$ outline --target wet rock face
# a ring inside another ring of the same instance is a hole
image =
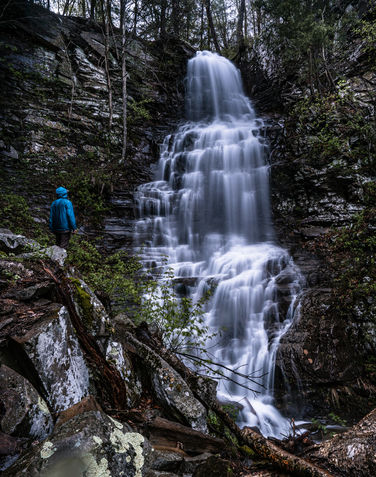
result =
[[[317,153],[307,145],[315,138],[315,116],[310,119],[308,111],[306,120],[308,127],[296,128],[288,114],[284,116],[275,114],[269,119],[266,130],[270,145],[270,166],[273,219],[279,242],[289,250],[305,279],[305,286],[298,319],[281,340],[276,377],[279,398],[296,402],[304,396],[307,406],[302,413],[326,415],[330,412],[341,413],[350,421],[361,417],[374,406],[376,399],[374,388],[374,374],[367,371],[367,364],[376,351],[375,345],[376,327],[374,298],[370,296],[356,299],[355,304],[338,304],[338,279],[343,275],[340,260],[331,255],[332,234],[339,233],[342,227],[355,223],[356,216],[369,208],[364,185],[374,182],[374,172],[360,161],[330,155]],[[376,75],[352,61],[346,66],[347,86],[354,95],[353,108],[365,117],[372,117],[373,106],[370,102],[371,92],[376,86]],[[303,97],[299,92],[291,93],[286,104],[293,104]],[[354,137],[349,139],[349,150],[361,140]],[[327,248],[322,247],[324,242],[328,244]],[[362,280],[367,281],[367,272]],[[357,252],[354,248],[354,261]]]
[[[47,222],[48,210],[57,182],[63,181],[78,182],[76,171],[89,171],[92,183],[91,190],[111,200],[105,224],[105,247],[118,248],[131,240],[133,209],[132,194],[135,186],[151,179],[150,164],[157,160],[160,144],[166,134],[175,128],[175,124],[184,115],[184,78],[187,59],[195,53],[186,46],[171,39],[163,45],[143,42],[134,39],[129,43],[128,72],[128,125],[127,168],[120,165],[122,132],[121,62],[116,54],[122,47],[110,41],[113,108],[112,132],[108,132],[109,116],[107,82],[104,64],[105,41],[101,27],[92,22],[76,18],[60,17],[30,2],[21,1],[4,10],[2,32],[0,75],[2,86],[0,129],[1,185],[11,192],[25,196],[35,218],[40,222]],[[79,206],[72,196],[80,226],[95,222],[84,202]],[[116,177],[111,185],[102,177],[110,166]],[[147,113],[140,116],[137,109],[139,102]],[[9,185],[15,177],[16,186],[9,190]],[[89,228],[87,232],[97,235],[97,231]],[[167,65],[173,61],[176,67],[172,69]],[[106,184],[104,194],[101,181]]]

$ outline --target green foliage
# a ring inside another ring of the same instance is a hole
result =
[[[328,414],[328,417],[335,423],[341,426],[346,426],[347,422],[339,416],[332,412]]]
[[[355,30],[360,36],[363,41],[363,47],[364,51],[370,54],[370,56],[376,59],[376,12],[376,6],[372,6],[370,1],[370,9],[368,12],[368,18],[361,20],[358,26]],[[376,63],[372,66],[376,67]]]
[[[10,193],[7,193],[0,195],[0,222],[3,228],[9,228],[12,232],[34,238],[42,245],[46,245],[49,241],[49,237],[42,227],[33,219],[31,210],[25,198],[16,194]]]
[[[320,434],[322,440],[327,434],[329,434],[329,430],[328,430],[326,425],[322,423],[319,419],[314,418],[311,422],[311,430]]]
[[[209,296],[205,296],[195,304],[190,298],[178,296],[174,290],[174,283],[172,271],[167,270],[158,281],[142,270],[142,266],[138,258],[121,251],[107,256],[100,253],[98,249],[91,243],[77,236],[73,236],[68,251],[67,264],[74,265],[81,273],[85,282],[100,296],[109,298],[116,306],[117,311],[125,311],[137,324],[143,321],[158,327],[164,343],[171,351],[182,352],[193,348],[197,351],[202,349],[207,339],[212,336],[204,322],[204,305]],[[77,286],[78,297],[82,302],[85,298]],[[86,301],[81,308],[88,309]]]
[[[85,282],[99,295],[115,300],[120,307],[127,309],[133,305],[139,305],[141,301],[142,287],[137,287],[136,278],[141,266],[137,259],[124,252],[118,252],[108,256],[101,254],[93,244],[75,235],[72,238],[68,251],[67,263],[75,266],[81,273]]]
[[[358,170],[368,174],[375,168],[375,156],[376,132],[375,123],[369,115],[369,111],[361,108],[354,98],[346,82],[342,81],[338,83],[339,88],[336,93],[332,93],[316,97],[307,97],[297,102],[292,109],[287,126],[291,130],[292,144],[296,145],[316,165],[328,164],[337,172],[345,172],[355,165]]]
[[[263,23],[259,36],[256,40],[267,53],[279,70],[279,77],[292,78],[302,85],[309,85],[311,90],[321,91],[325,89],[333,90],[334,64],[334,57],[343,56],[349,44],[349,33],[359,22],[355,11],[348,10],[344,7],[330,8],[326,0],[255,0],[254,4]]]
[[[232,420],[236,421],[238,417],[240,410],[238,407],[232,404],[224,404],[226,405],[222,405],[222,407],[227,413]]]
[[[156,324],[160,330],[164,341],[170,350],[177,352],[184,352],[192,349],[204,351],[205,344],[209,338],[215,335],[210,334],[208,326],[204,322],[204,306],[210,295],[209,292],[195,303],[190,297],[179,297],[174,288],[174,276],[172,270],[166,269],[158,281],[149,280],[143,283],[143,294],[144,298],[141,307],[135,315],[136,322],[144,321]]]
[[[333,437],[336,433],[329,429],[327,424],[325,424],[318,419],[314,418],[311,422],[311,430],[320,434],[322,440],[326,437]],[[346,426],[347,422],[339,416],[332,412],[328,414],[328,419],[338,425],[343,427]]]
[[[132,100],[128,102],[128,110],[129,112],[127,120],[131,124],[142,121],[147,121],[151,119],[151,115],[146,106],[153,102],[151,99],[143,99],[139,101]]]
[[[78,217],[83,216],[89,217],[92,222],[99,224],[105,214],[108,210],[103,195],[105,188],[110,186],[111,178],[110,174],[100,170],[91,170],[89,175],[83,168],[82,163],[79,167],[75,166],[71,168],[66,168],[62,171],[58,171],[51,176],[56,186],[63,185],[69,189],[69,194],[74,206],[76,212],[78,212]]]
[[[210,429],[218,436],[225,437],[225,439],[236,447],[238,447],[239,443],[236,437],[217,415],[213,411],[209,410],[208,415],[207,422]]]

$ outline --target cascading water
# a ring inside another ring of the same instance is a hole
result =
[[[166,255],[176,277],[189,282],[191,295],[198,298],[210,287],[216,287],[206,314],[207,322],[213,331],[221,330],[220,338],[216,337],[208,346],[213,352],[213,360],[230,368],[224,372],[230,379],[220,379],[218,390],[219,399],[226,402],[237,402],[241,411],[238,420],[241,425],[258,426],[264,435],[279,437],[288,433],[289,423],[273,405],[273,390],[275,357],[280,338],[291,323],[295,298],[299,290],[299,276],[288,253],[273,243],[274,236],[270,216],[268,167],[265,163],[265,144],[260,132],[263,121],[256,118],[249,100],[243,93],[239,71],[227,60],[211,52],[200,52],[188,63],[187,86],[187,110],[188,122],[180,127],[176,134],[166,138],[163,144],[156,181],[139,187],[136,197],[139,219],[136,229],[136,242],[142,245],[149,265],[160,265]],[[231,370],[256,378],[257,384],[251,383]],[[278,303],[281,296],[286,306],[283,314]],[[256,393],[246,388],[252,387]]]

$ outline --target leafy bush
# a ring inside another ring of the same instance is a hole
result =
[[[175,352],[195,348],[196,351],[203,348],[206,341],[210,336],[209,329],[204,323],[204,305],[209,295],[195,303],[188,297],[179,297],[174,290],[173,274],[169,269],[157,280],[142,269],[142,265],[138,258],[121,251],[108,256],[101,254],[93,244],[77,236],[73,236],[68,251],[67,263],[75,266],[81,273],[84,279],[101,298],[105,297],[109,298],[116,310],[126,312],[133,321],[138,324],[144,321],[157,326],[165,344],[170,350]]]
[[[214,335],[210,333],[208,326],[204,322],[205,304],[210,296],[209,292],[196,302],[189,297],[179,297],[174,290],[174,277],[173,273],[170,269],[166,269],[158,281],[152,280],[143,283],[143,296],[142,305],[136,314],[137,321],[145,321],[158,326],[164,342],[171,351],[182,353],[194,349],[195,352],[204,352],[205,342]]]

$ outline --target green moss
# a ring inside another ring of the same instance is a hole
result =
[[[82,317],[85,325],[90,329],[92,329],[94,320],[94,308],[91,299],[90,295],[84,290],[79,280],[77,279],[71,279],[71,283],[75,286],[75,297],[80,308],[82,313]]]
[[[224,424],[220,419],[214,412],[210,410],[208,414],[207,422],[208,426],[214,433],[220,437],[224,437],[228,442],[236,447],[239,445],[238,441],[234,434],[231,433],[230,429],[226,426]]]
[[[208,426],[213,430],[217,432],[219,432],[220,431],[221,423],[218,417],[214,412],[210,410],[208,413],[207,422]]]
[[[239,450],[247,457],[252,459],[256,457],[256,453],[249,447],[246,445],[242,445],[244,446],[239,446]]]

